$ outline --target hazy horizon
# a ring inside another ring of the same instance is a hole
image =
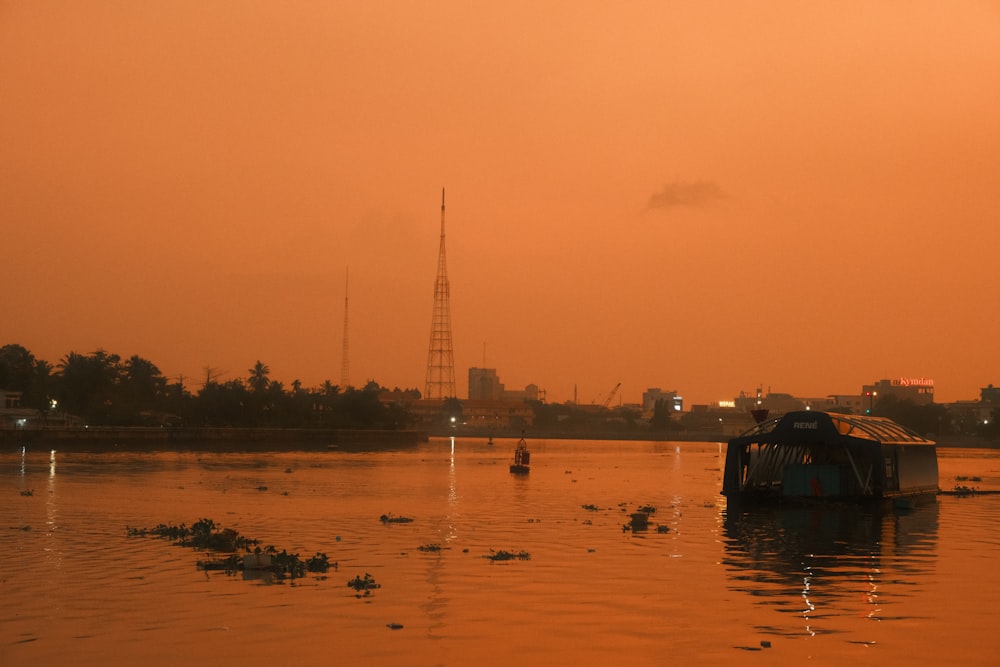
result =
[[[994,256],[1000,241],[1000,6],[993,2],[779,3],[418,3],[234,2],[0,2],[0,198],[6,282],[0,293],[0,343],[18,343],[53,364],[71,351],[141,355],[170,377],[199,378],[207,366],[239,378],[259,359],[277,380],[313,386],[340,379],[346,271],[350,269],[350,384],[424,389],[437,260],[441,187],[447,188],[447,252],[457,391],[464,396],[468,367],[494,367],[508,389],[537,383],[551,402],[591,402],[621,382],[621,401],[635,403],[649,386],[681,392],[687,405],[714,402],[760,386],[804,397],[853,392],[878,379],[933,378],[938,403],[978,398],[980,388],[998,383]]]

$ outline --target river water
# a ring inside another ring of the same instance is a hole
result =
[[[716,443],[553,440],[531,442],[531,473],[517,478],[507,471],[516,441],[436,438],[415,447],[381,452],[247,453],[168,452],[140,453],[3,452],[0,460],[0,665],[177,664],[306,665],[721,664],[997,664],[1000,657],[1000,495],[946,496],[910,511],[875,514],[849,509],[781,510],[731,516],[719,491],[726,446]],[[205,554],[156,537],[130,537],[126,528],[191,523],[203,518],[304,558],[321,551],[338,564],[327,572],[284,581],[197,568]],[[1000,489],[1000,450],[939,449],[940,488]],[[646,531],[626,529],[631,512],[655,507]],[[380,586],[363,596],[346,583],[367,573]],[[503,551],[526,556],[502,562],[489,558]],[[382,522],[381,515],[413,519],[407,523]]]

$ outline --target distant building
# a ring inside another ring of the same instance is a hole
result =
[[[769,416],[777,416],[784,413],[806,409],[806,405],[803,400],[786,393],[770,392],[764,397],[762,406],[769,411]]]
[[[753,410],[766,410],[769,417],[775,417],[788,412],[811,409],[824,409],[827,404],[827,398],[799,398],[787,393],[769,391],[765,394],[762,388],[758,388],[754,396],[742,391],[736,400],[720,403],[720,407],[734,407],[739,411],[748,413]]]
[[[463,426],[488,431],[492,429],[501,430],[521,429],[532,426],[534,422],[534,410],[530,405],[522,401],[483,401],[470,399],[462,403]]]
[[[827,409],[829,397],[826,396],[822,397],[805,397],[799,399],[807,410],[818,410],[822,411]]]
[[[468,391],[467,395],[469,400],[478,401],[538,401],[542,393],[536,384],[529,384],[522,390],[507,390],[500,381],[496,369],[470,367],[468,377]]]
[[[908,378],[905,377],[891,380],[887,379],[880,380],[873,384],[863,386],[861,394],[863,401],[863,407],[862,414],[872,410],[881,398],[892,396],[901,401],[909,401],[916,405],[926,405],[934,403],[934,380],[924,378]]]
[[[679,396],[676,390],[664,391],[659,388],[648,388],[642,395],[642,402],[641,409],[644,414],[651,414],[654,410],[657,403],[662,400],[669,406],[672,412],[681,412],[683,409],[683,398]]]
[[[470,400],[500,400],[504,390],[504,386],[499,380],[496,369],[470,367],[468,373],[468,393],[467,395]]]
[[[417,400],[421,397],[419,392],[413,389],[403,390],[397,388],[392,390],[382,389],[378,395],[378,400],[384,404],[397,404],[405,406],[410,404]]]
[[[989,424],[993,413],[997,408],[997,404],[980,401],[965,400],[952,403],[947,406],[948,411],[951,422],[956,426],[961,433],[974,433],[978,427]]]
[[[40,426],[39,411],[21,407],[22,392],[4,390],[0,389],[0,429],[15,429],[36,428]]]
[[[501,400],[510,402],[515,401],[537,401],[542,400],[543,392],[534,384],[529,384],[522,390],[510,390],[504,389],[501,393]]]
[[[748,411],[729,405],[696,405],[691,405],[691,410],[682,417],[682,423],[688,430],[705,432],[726,437],[730,437],[741,434],[753,426],[754,422]]]
[[[953,426],[962,434],[973,434],[988,426],[994,421],[993,417],[1000,409],[1000,388],[990,385],[980,389],[980,400],[960,400],[946,406]]]
[[[0,389],[0,407],[7,409],[15,409],[20,407],[20,402],[24,393]]]
[[[531,405],[522,401],[496,401],[469,399],[460,402],[462,416],[450,426],[458,431],[466,431],[473,430],[485,432],[514,431],[532,426],[534,422],[534,411]],[[431,429],[444,425],[445,415],[445,399],[420,399],[407,403],[406,407],[419,426]]]
[[[837,412],[843,412],[857,415],[864,414],[867,404],[863,395],[838,395],[826,396],[826,411]]]
[[[738,397],[733,401],[731,406],[742,412],[749,412],[753,410],[764,409],[763,402],[763,389],[759,387],[756,391],[755,395],[748,395],[745,391],[741,391]]]

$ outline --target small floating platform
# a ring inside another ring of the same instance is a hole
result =
[[[517,444],[514,455],[514,460],[509,469],[511,474],[523,475],[530,473],[530,452],[528,451],[525,438],[522,436]]]

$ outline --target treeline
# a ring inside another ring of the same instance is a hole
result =
[[[22,345],[8,344],[0,348],[0,390],[22,392],[20,407],[38,410],[44,419],[77,419],[87,424],[115,426],[210,426],[299,428],[398,429],[413,425],[409,413],[397,404],[381,404],[378,397],[383,388],[373,381],[360,389],[339,387],[327,381],[317,388],[306,388],[296,379],[287,389],[282,382],[270,379],[268,366],[258,360],[245,377],[220,382],[208,373],[200,388],[193,392],[180,379],[170,382],[154,363],[137,355],[124,359],[118,355],[101,350],[86,354],[70,352],[55,365],[37,358]]]

